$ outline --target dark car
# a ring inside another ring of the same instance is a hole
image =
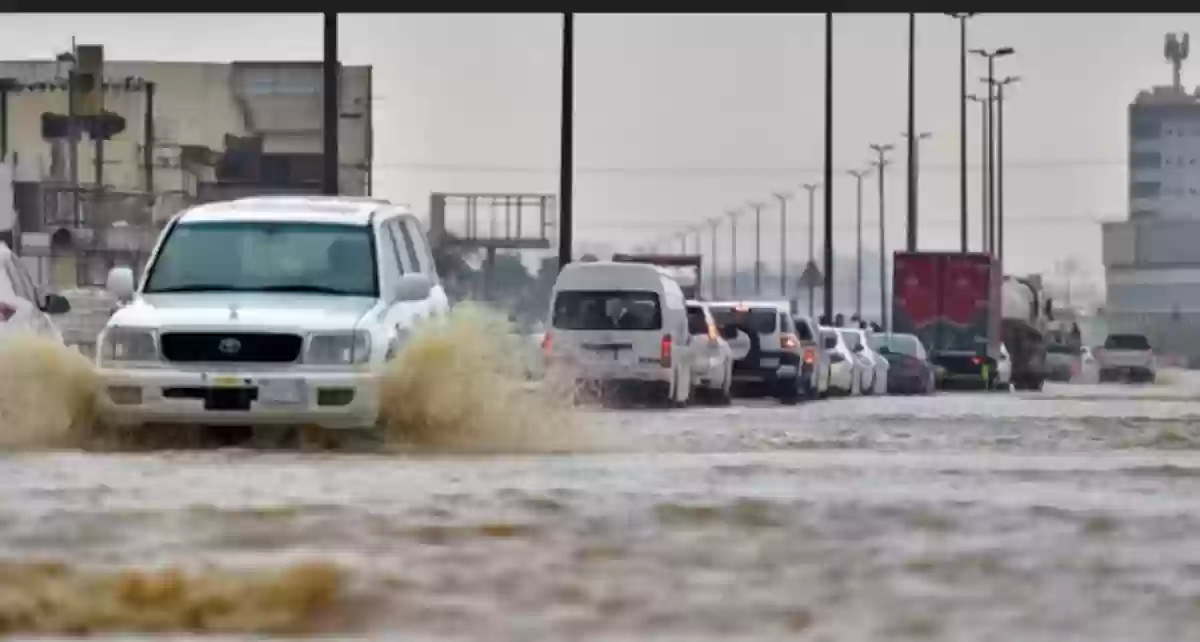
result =
[[[932,394],[936,389],[936,372],[925,347],[914,334],[871,334],[870,339],[871,348],[886,359],[889,363],[887,388],[889,393],[904,394]]]

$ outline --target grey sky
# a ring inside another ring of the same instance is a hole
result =
[[[585,15],[577,17],[577,235],[581,240],[628,247],[783,189],[821,179],[823,20],[817,15]],[[344,61],[376,65],[377,193],[411,203],[423,214],[429,190],[557,190],[560,17],[553,15],[403,15],[343,15],[341,37]],[[1126,216],[1126,109],[1138,90],[1171,78],[1161,50],[1165,31],[1200,31],[1200,17],[1164,15],[1044,15],[992,14],[971,21],[972,46],[1014,46],[1018,55],[998,62],[998,75],[1021,75],[1005,108],[1009,271],[1050,270],[1055,259],[1074,254],[1094,278],[1100,276],[1099,221]],[[65,15],[5,15],[0,57],[48,57],[71,41],[103,43],[110,59],[214,60],[319,58],[321,21],[319,15]],[[840,253],[853,251],[853,180],[843,170],[866,165],[869,142],[901,142],[906,82],[906,18],[898,14],[835,16],[836,242]],[[921,149],[922,247],[951,248],[958,243],[958,34],[956,21],[932,14],[918,17],[918,128],[935,134]],[[888,239],[903,240],[903,149],[900,145],[888,178]],[[866,191],[866,242],[875,246],[877,205],[874,177]],[[776,261],[777,210],[771,208],[765,253],[765,261]],[[978,243],[978,173],[971,175],[972,243]],[[978,160],[978,105],[969,112],[971,163]],[[971,60],[971,90],[982,89],[983,61]],[[799,231],[806,213],[803,202],[792,205]],[[1200,77],[1184,67],[1184,84],[1200,85]],[[791,237],[797,257],[806,243],[798,232]],[[752,261],[750,233],[739,256]]]

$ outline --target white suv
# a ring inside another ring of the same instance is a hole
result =
[[[4,243],[0,241],[0,340],[8,339],[27,334],[62,342],[61,332],[49,317],[67,313],[70,309],[69,301],[61,295],[41,292],[37,287],[17,255]]]
[[[335,429],[373,427],[378,417],[378,367],[393,356],[420,320],[449,312],[448,300],[436,273],[430,248],[416,218],[405,208],[375,199],[289,196],[252,198],[197,206],[176,216],[163,230],[136,291],[130,268],[114,268],[107,279],[110,292],[125,303],[111,318],[97,340],[96,364],[106,392],[105,412],[121,424],[298,425]]]

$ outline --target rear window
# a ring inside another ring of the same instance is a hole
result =
[[[779,314],[776,308],[751,308],[746,311],[737,311],[731,308],[713,307],[711,311],[716,322],[723,326],[735,325],[741,320],[760,334],[771,334],[776,332]]]
[[[552,323],[554,328],[565,330],[658,330],[662,328],[662,314],[658,295],[654,292],[621,290],[623,291],[560,291],[555,299]]]
[[[687,311],[687,317],[689,330],[689,334],[694,335],[700,335],[707,334],[708,330],[707,320],[704,313],[703,309],[695,306],[688,306]]]
[[[801,317],[797,317],[793,319],[797,335],[800,340],[806,342],[811,342],[815,341],[813,334],[812,327],[806,318]]]
[[[1146,337],[1142,335],[1132,334],[1114,334],[1108,336],[1105,341],[1104,347],[1108,349],[1123,350],[1151,350],[1150,345]]]
[[[917,338],[911,335],[894,335],[871,335],[869,341],[872,349],[879,353],[888,352],[901,354],[920,358],[922,354],[921,346]]]
[[[851,350],[856,350],[861,343],[860,335],[856,332],[842,330],[844,331],[839,331],[847,347]]]

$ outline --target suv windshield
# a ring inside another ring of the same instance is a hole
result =
[[[658,330],[662,328],[662,316],[659,298],[656,293],[647,291],[568,291],[560,291],[555,298],[552,322],[553,327],[564,330]]]
[[[1121,350],[1132,350],[1141,351],[1150,350],[1151,348],[1146,337],[1142,335],[1132,334],[1112,334],[1107,337],[1105,341],[1104,347],[1108,349]]]
[[[378,286],[371,230],[367,227],[315,223],[231,222],[179,223],[172,229],[149,272],[144,293],[227,291],[309,292],[351,296],[378,297]]]

